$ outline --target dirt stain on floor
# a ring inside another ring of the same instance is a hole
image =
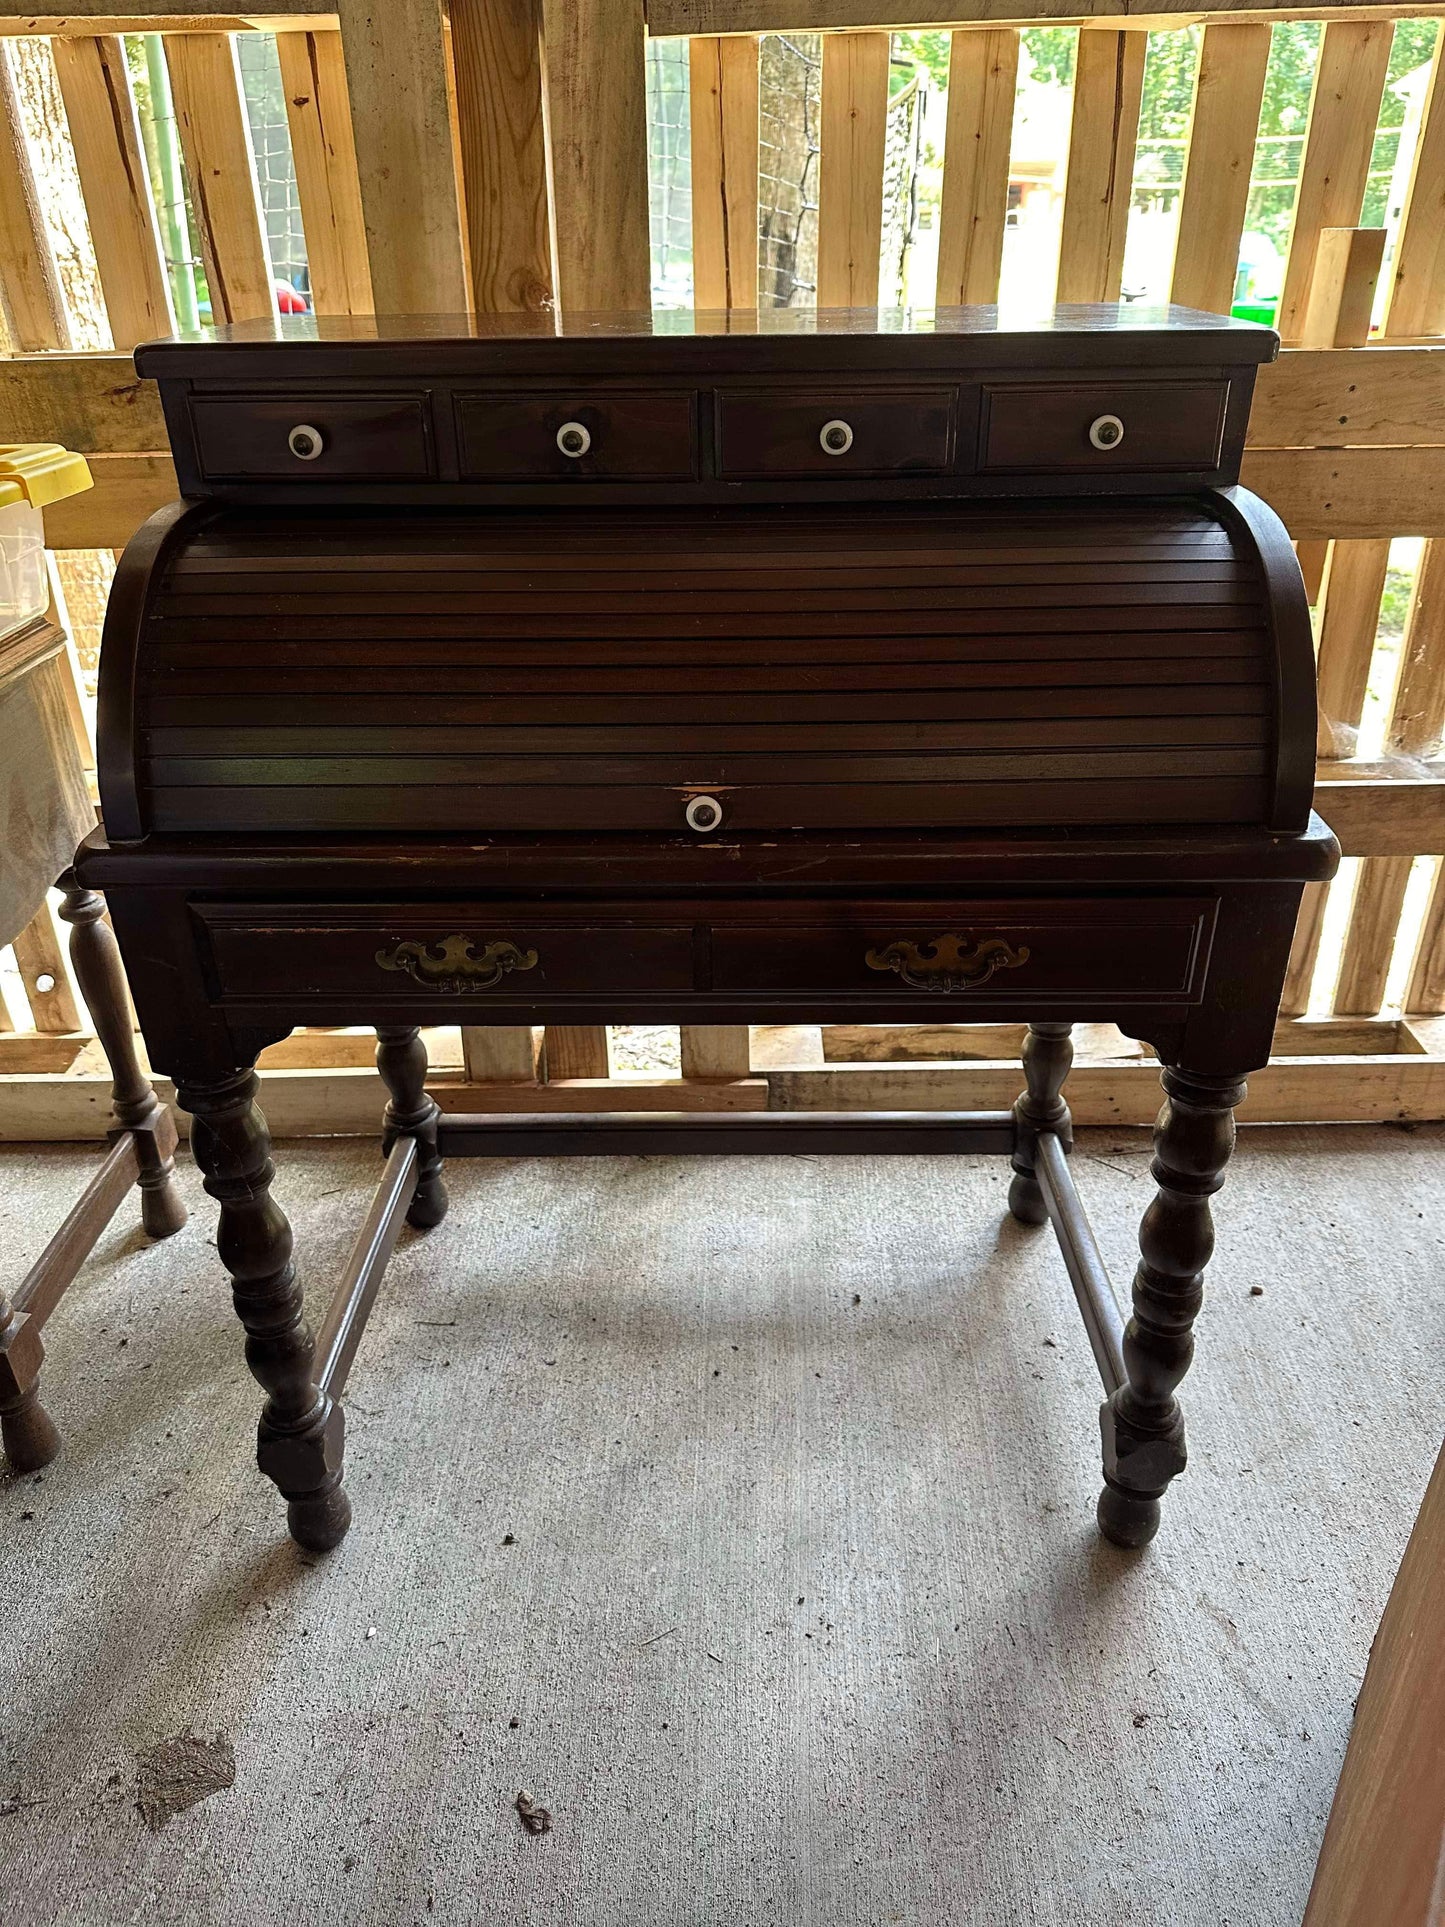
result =
[[[235,1751],[229,1736],[220,1732],[209,1742],[190,1731],[184,1731],[137,1755],[135,1805],[148,1828],[156,1833],[176,1814],[235,1784]]]

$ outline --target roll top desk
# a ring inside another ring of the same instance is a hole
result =
[[[440,1219],[443,1155],[694,1150],[999,1151],[1012,1159],[1014,1216],[1055,1225],[1105,1385],[1103,1531],[1125,1545],[1153,1536],[1163,1489],[1184,1464],[1180,1382],[1243,1075],[1266,1060],[1302,884],[1332,873],[1338,849],[1311,810],[1314,716],[1309,613],[1290,544],[1273,512],[1236,485],[1255,369],[1277,346],[1269,331],[1183,310],[1063,309],[1013,326],[996,313],[496,318],[477,330],[430,320],[258,323],[142,348],[136,367],[159,381],[183,499],[151,519],[124,553],[107,622],[100,679],[103,830],[82,849],[80,877],[108,895],[152,1063],[178,1082],[265,1401],[259,1459],[287,1497],[294,1536],[322,1548],[345,1533],[340,1390],[400,1224]],[[1028,1021],[1024,1092],[1012,1113],[445,1118],[427,1093],[419,1024],[903,1022],[950,1016]],[[379,1194],[316,1338],[305,1324],[256,1094],[255,1056],[297,1024],[375,1024],[388,1104]],[[1156,1049],[1166,1092],[1130,1321],[1119,1313],[1068,1174],[1068,1029],[1106,1019]]]

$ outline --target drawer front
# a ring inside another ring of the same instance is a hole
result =
[[[220,1002],[342,997],[383,1002],[424,997],[450,1007],[485,1002],[490,994],[515,1001],[573,995],[691,990],[694,982],[693,925],[627,918],[574,920],[526,907],[469,905],[361,906],[306,916],[292,906],[196,905]]]
[[[696,474],[695,404],[691,392],[639,394],[523,396],[501,393],[475,393],[458,396],[456,404],[462,478],[470,480],[691,480]]]
[[[946,471],[953,459],[956,392],[950,388],[897,390],[867,394],[851,389],[720,394],[717,403],[718,472],[728,478],[926,473]]]
[[[429,399],[424,395],[373,395],[350,399],[301,394],[294,396],[193,396],[191,410],[200,465],[208,479],[306,481],[418,479],[433,473]]]
[[[986,472],[1051,470],[1096,472],[1104,478],[1112,471],[1169,470],[1210,471],[1219,465],[1229,383],[1219,382],[1029,383],[984,387],[980,466]]]
[[[713,927],[712,989],[763,995],[792,992],[916,993],[921,1009],[937,1003],[1080,996],[1187,1003],[1199,1000],[1215,913],[1213,899],[1139,901],[1084,899],[986,902],[928,905],[897,903],[814,905],[798,916],[785,912],[768,924],[741,918]]]

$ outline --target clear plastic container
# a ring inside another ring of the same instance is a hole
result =
[[[84,458],[54,444],[0,445],[0,640],[44,615],[50,601],[44,555],[43,506],[91,487],[92,480]]]

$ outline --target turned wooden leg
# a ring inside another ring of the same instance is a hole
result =
[[[1123,1348],[1126,1380],[1101,1410],[1105,1485],[1097,1511],[1103,1536],[1124,1547],[1142,1546],[1158,1532],[1161,1494],[1186,1465],[1183,1417],[1174,1393],[1193,1360],[1192,1326],[1203,1301],[1203,1272],[1213,1251],[1214,1236],[1209,1199],[1220,1187],[1235,1137],[1233,1110],[1246,1093],[1244,1081],[1167,1067],[1161,1075],[1167,1098],[1156,1123],[1152,1173],[1159,1190],[1142,1218],[1139,1238],[1141,1257],[1133,1283],[1133,1314],[1126,1329]]]
[[[208,1192],[221,1206],[216,1248],[232,1279],[235,1307],[247,1334],[246,1357],[250,1371],[268,1395],[259,1421],[257,1463],[287,1499],[290,1534],[300,1545],[319,1551],[337,1546],[350,1524],[350,1504],[342,1485],[344,1421],[342,1408],[314,1382],[314,1340],[302,1312],[302,1296],[291,1261],[292,1233],[286,1217],[269,1193],[274,1171],[265,1119],[253,1103],[259,1080],[248,1067],[215,1082],[181,1082],[178,1100],[193,1116],[191,1144]]]
[[[1014,1173],[1008,1195],[1008,1209],[1019,1222],[1040,1226],[1048,1220],[1045,1204],[1035,1176],[1035,1146],[1040,1131],[1057,1132],[1066,1149],[1072,1146],[1070,1110],[1060,1094],[1073,1062],[1071,1025],[1064,1023],[1030,1024],[1021,1057],[1027,1088],[1013,1106],[1017,1135],[1011,1166]]]
[[[166,1119],[165,1108],[139,1066],[127,1005],[124,976],[116,939],[104,919],[104,901],[99,894],[80,885],[71,870],[58,880],[64,894],[59,913],[71,924],[69,951],[75,974],[111,1070],[113,1110],[118,1124],[131,1133],[137,1153],[143,1229],[153,1238],[163,1238],[177,1232],[187,1221],[172,1157],[162,1146],[158,1132]]]
[[[439,1223],[448,1211],[448,1197],[442,1177],[443,1162],[437,1147],[438,1104],[424,1090],[428,1065],[426,1050],[416,1027],[378,1027],[376,1066],[391,1095],[383,1117],[383,1154],[388,1154],[400,1136],[414,1137],[418,1150],[418,1183],[406,1220],[415,1228],[428,1229]]]
[[[18,1474],[36,1471],[51,1461],[59,1451],[61,1437],[37,1395],[43,1348],[39,1324],[32,1315],[18,1310],[0,1293],[0,1444],[12,1470]]]

